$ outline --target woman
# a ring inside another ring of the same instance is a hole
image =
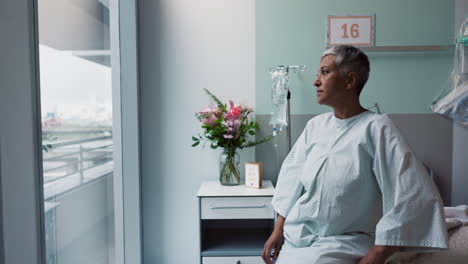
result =
[[[370,70],[368,58],[363,52],[353,46],[336,46],[323,53],[315,83],[318,103],[330,106],[334,111],[311,118],[281,168],[272,204],[278,215],[274,230],[265,244],[262,256],[266,263],[286,264],[339,263],[380,264],[397,250],[435,250],[447,247],[447,236],[443,214],[443,205],[437,190],[421,163],[417,159],[388,117],[370,112],[360,105],[359,96],[368,78]]]

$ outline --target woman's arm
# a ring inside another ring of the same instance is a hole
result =
[[[284,217],[278,214],[274,229],[268,240],[266,242],[262,253],[262,257],[265,263],[269,264],[273,264],[272,258],[275,259],[277,258],[281,249],[283,242],[284,238],[283,233],[283,229],[285,221]],[[274,249],[273,255],[272,253],[272,249]]]

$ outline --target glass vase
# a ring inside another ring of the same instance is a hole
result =
[[[236,148],[224,148],[220,156],[220,183],[223,185],[231,186],[240,184],[240,172],[239,168],[240,160],[239,154],[237,153]]]

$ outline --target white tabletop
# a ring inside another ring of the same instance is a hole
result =
[[[266,180],[262,182],[262,186],[260,189],[249,187],[243,184],[234,186],[224,186],[219,183],[219,181],[207,181],[203,182],[199,189],[197,196],[200,197],[226,196],[273,196],[274,188],[270,180]]]

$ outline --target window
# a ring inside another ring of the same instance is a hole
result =
[[[111,60],[110,11],[109,1],[103,0],[38,0],[39,58],[43,163],[45,242],[47,264],[84,263],[109,264],[115,263],[114,206],[114,168],[113,153],[114,149],[112,91],[112,67],[116,67]]]

